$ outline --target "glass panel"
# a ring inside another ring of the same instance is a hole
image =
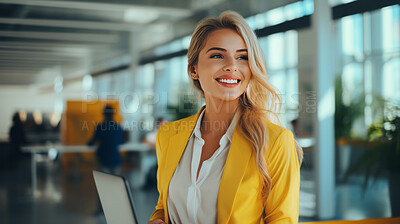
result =
[[[182,40],[182,45],[184,49],[188,49],[190,44],[191,39],[191,35],[187,35],[189,36],[185,36]]]
[[[360,88],[360,86],[363,86],[363,80],[362,65],[358,63],[351,63],[346,65],[345,65],[343,69],[342,79],[343,89],[343,103],[348,106],[356,100],[361,98],[363,94],[363,88]]]
[[[285,57],[287,61],[286,62],[288,67],[292,67],[297,66],[298,60],[298,42],[297,31],[291,30],[293,31],[288,31],[285,33],[286,39],[286,45],[285,43],[287,55]]]
[[[303,0],[304,14],[305,15],[311,15],[314,11],[314,1],[312,0]]]
[[[287,102],[286,107],[293,113],[295,113],[295,115],[297,118],[299,97],[298,84],[298,74],[297,69],[291,69],[288,71],[287,80],[287,90],[286,94]],[[294,116],[293,120],[295,118]]]
[[[277,8],[269,11],[267,13],[267,23],[269,26],[278,24],[284,22],[286,20],[284,11],[282,7],[281,8]]]
[[[344,55],[348,55],[359,56],[363,54],[363,37],[362,20],[362,16],[358,14],[359,15],[356,15],[345,17],[341,20],[341,25],[342,29],[341,31],[342,37],[341,35],[342,43],[342,51]]]
[[[389,52],[393,51],[393,49],[399,48],[400,44],[400,37],[399,39],[400,33],[399,10],[399,6],[395,5],[397,6],[383,8],[381,11],[382,15],[382,22],[381,20],[382,31],[381,36],[382,34],[382,40],[383,48],[384,52]]]
[[[341,83],[342,90],[336,85],[337,97],[342,100],[343,104],[336,102],[335,131],[338,139],[337,143],[336,176],[340,181],[351,168],[361,164],[366,161],[375,161],[376,158],[366,158],[364,145],[372,145],[366,141],[371,140],[371,134],[382,133],[383,121],[386,112],[391,109],[387,106],[391,104],[400,105],[400,90],[399,86],[400,80],[400,35],[399,6],[395,5],[366,13],[342,18],[338,21],[341,44],[343,70]],[[337,192],[345,196],[340,196],[339,205],[342,217],[348,219],[361,219],[375,217],[390,217],[390,203],[387,178],[382,174],[369,179],[367,178],[363,189],[362,185],[367,173],[362,172],[359,174],[354,173],[350,175],[349,183],[345,182],[337,186]],[[378,173],[375,167],[383,168],[378,163],[372,162],[367,165],[358,169],[363,170],[368,170],[372,173]],[[356,190],[346,190],[345,195],[341,189],[357,187],[365,192],[358,197],[353,196],[349,199],[348,195],[356,195]],[[380,149],[385,148],[378,142],[374,142]],[[380,196],[376,198],[376,191],[381,191]],[[388,136],[383,136],[378,137],[382,140]],[[376,204],[382,205],[377,209]],[[383,174],[389,170],[382,170]],[[373,212],[374,216],[370,216]]]
[[[169,47],[169,51],[171,52],[175,52],[178,51],[182,49],[182,43],[181,38],[180,40],[176,40],[172,42],[169,45],[168,43]]]
[[[388,7],[384,8],[381,12],[382,14],[382,25],[381,23],[382,29],[382,41],[384,53],[390,51],[393,46],[393,27],[394,29],[393,24],[392,8]]]
[[[154,76],[155,70],[154,65],[153,63],[149,63],[139,67],[139,76],[137,80],[137,82],[141,83],[138,85],[142,87],[145,89],[148,88],[152,88],[154,84]]]
[[[186,56],[182,56],[181,58],[180,56],[181,64],[181,83],[184,83],[182,84],[187,85],[189,83],[188,68],[187,58]]]
[[[270,70],[274,70],[281,69],[284,67],[284,41],[285,43],[284,34],[282,33],[276,33],[278,34],[274,34],[267,37],[267,52],[266,59]]]
[[[287,20],[292,20],[296,18],[302,17],[304,14],[303,2],[300,1],[286,6],[284,8],[286,19]]]
[[[288,31],[286,32],[272,35],[259,39],[260,45],[264,52],[266,52],[266,58],[270,83],[280,91],[282,98],[282,108],[280,117],[282,124],[286,127],[290,127],[290,121],[296,119],[298,115],[298,74],[297,70],[298,56],[298,44],[297,31]]]
[[[253,28],[253,30],[257,28],[256,25],[255,16],[251,16],[251,17],[246,18],[246,21],[248,25],[249,25],[252,30]]]
[[[399,5],[392,6],[393,26],[393,48],[400,49],[400,5]]]
[[[382,85],[383,93],[383,97],[388,100],[395,103],[400,104],[400,87],[399,89],[400,81],[400,58],[398,57],[386,63],[385,64],[383,68],[383,80]]]
[[[168,50],[169,46],[167,45],[161,45],[163,46],[159,46],[155,48],[154,53],[156,55],[162,55],[170,53],[169,48]]]
[[[329,0],[329,3],[333,6],[339,5],[355,1],[357,0]]]
[[[99,99],[103,99],[101,100],[107,99],[107,95],[108,95],[111,93],[112,79],[110,75],[103,75],[101,76],[100,76],[95,79],[96,81],[96,90],[99,96]]]
[[[254,19],[255,19],[255,27],[256,29],[260,29],[266,27],[267,25],[266,18],[264,14],[257,14]]]
[[[128,91],[131,89],[131,85],[130,74],[128,71],[122,71],[113,74],[114,84],[113,88],[115,93],[118,94]]]
[[[285,73],[282,71],[275,71],[277,72],[273,72],[273,74],[270,74],[269,80],[272,85],[278,89],[279,89],[280,93],[284,96],[286,92],[285,77]]]

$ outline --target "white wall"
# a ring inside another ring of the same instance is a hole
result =
[[[48,91],[44,91],[40,92],[38,88],[26,86],[1,86],[0,93],[0,103],[1,107],[0,114],[0,139],[8,139],[8,133],[12,122],[11,121],[13,113],[18,110],[33,111],[38,110],[44,112],[52,112],[55,99],[55,93]]]
[[[38,110],[44,113],[48,113],[53,112],[56,96],[52,88],[52,87],[23,86],[4,85],[0,87],[0,103],[1,107],[0,114],[0,140],[4,140],[8,139],[9,128],[11,127],[12,121],[11,123],[12,116],[15,112],[19,110],[32,111]],[[66,99],[80,100],[83,94],[81,86],[81,80],[76,82],[68,83],[64,88],[63,95],[64,103]]]

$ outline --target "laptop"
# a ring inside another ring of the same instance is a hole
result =
[[[93,175],[102,207],[103,209],[107,224],[138,224],[131,193],[129,185],[125,178],[121,176],[109,174],[104,172],[94,170]]]

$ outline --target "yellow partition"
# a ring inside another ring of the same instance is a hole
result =
[[[102,111],[105,105],[109,105],[113,106],[116,111],[114,118],[118,124],[123,120],[119,112],[119,105],[118,101],[66,101],[66,108],[62,120],[62,128],[61,132],[62,136],[62,143],[65,145],[85,145],[92,135],[93,135],[95,126],[103,121],[103,116]]]
[[[67,101],[65,111],[63,114],[61,124],[61,139],[63,145],[86,145],[93,135],[95,127],[104,120],[103,113],[103,109],[106,105],[110,105],[115,108],[114,120],[118,123],[122,122],[122,118],[119,111],[119,105],[118,101]],[[86,152],[77,154],[72,153],[64,154],[61,159],[63,167],[68,169],[75,164],[77,160],[85,162],[89,164],[95,164],[96,160],[94,152]]]

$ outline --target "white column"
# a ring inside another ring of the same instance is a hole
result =
[[[140,79],[139,69],[140,43],[140,37],[139,33],[135,32],[131,32],[130,34],[128,46],[129,46],[129,51],[132,58],[129,70],[131,74],[130,83],[130,93],[132,100],[133,105],[137,105],[131,110],[124,114],[125,121],[129,124],[128,127],[130,131],[130,141],[134,141],[138,142],[140,138],[140,134],[139,123],[137,123],[141,121],[141,107],[142,101],[140,91],[140,83],[136,80]]]
[[[312,32],[316,41],[316,45],[313,51],[316,60],[313,66],[313,85],[317,93],[317,112],[314,117],[314,125],[315,129],[314,134],[316,140],[315,157],[316,191],[316,206],[318,219],[329,219],[334,217],[335,209],[335,162],[334,116],[334,75],[335,67],[333,54],[336,50],[335,41],[334,23],[331,16],[331,7],[328,0],[314,0],[315,8],[314,13],[312,16]]]

